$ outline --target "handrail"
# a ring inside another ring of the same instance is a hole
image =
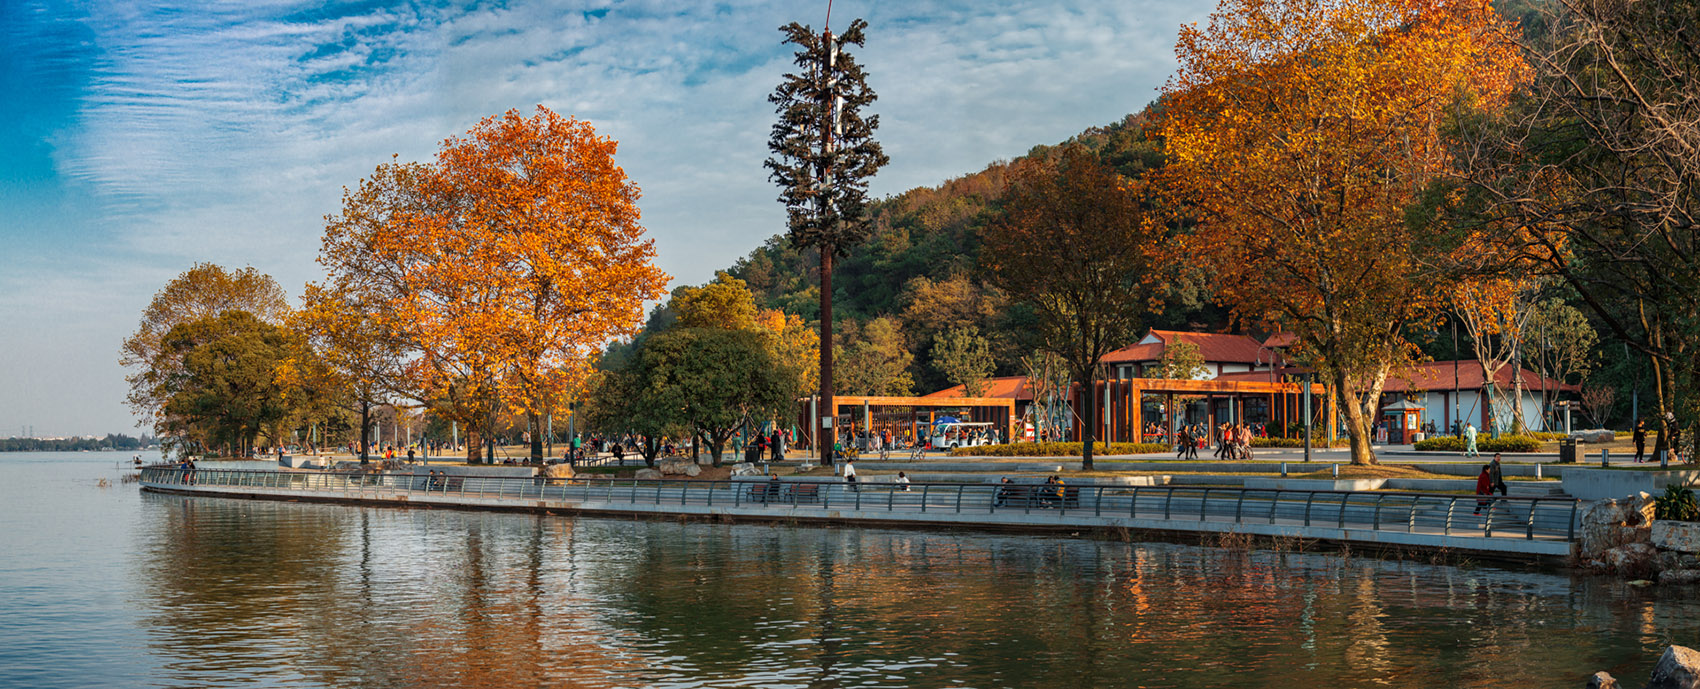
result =
[[[1028,514],[1051,512],[1059,518],[1075,515],[1111,519],[1309,526],[1316,523],[1337,529],[1480,536],[1484,538],[1570,541],[1576,538],[1577,499],[1551,496],[1488,496],[1401,492],[1178,486],[1154,486],[917,482],[908,485],[874,482],[775,481],[770,479],[694,481],[592,477],[552,478],[540,476],[427,475],[411,473],[286,471],[243,469],[186,469],[174,463],[142,467],[143,486],[192,490],[197,486],[249,487],[296,492],[356,493],[369,497],[414,493],[464,496],[484,501],[551,499],[653,506],[659,508],[696,505],[770,509],[822,509],[877,513]],[[1246,503],[1267,502],[1268,509],[1246,509]]]

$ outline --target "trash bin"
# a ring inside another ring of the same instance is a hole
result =
[[[1575,440],[1567,438],[1559,440],[1559,463],[1577,463],[1577,444]]]

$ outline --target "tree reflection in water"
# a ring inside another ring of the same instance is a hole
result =
[[[152,655],[162,659],[160,685],[187,686],[249,682],[285,686],[808,686],[1298,686],[1440,686],[1567,685],[1599,668],[1635,679],[1670,640],[1694,640],[1700,606],[1683,596],[1637,592],[1610,582],[1489,568],[1462,568],[1318,554],[990,534],[582,519],[525,514],[373,509],[148,495],[146,528],[135,567],[149,594],[141,601]]]

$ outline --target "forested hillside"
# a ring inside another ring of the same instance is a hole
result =
[[[980,231],[997,218],[1011,160],[931,187],[917,188],[872,204],[875,230],[870,240],[836,263],[834,306],[845,378],[839,387],[844,394],[930,392],[949,385],[933,359],[936,337],[953,329],[972,328],[989,342],[996,376],[1021,373],[1021,359],[1032,351],[1032,343],[1023,340],[1025,311],[986,283],[979,269]],[[775,235],[729,269],[730,274],[746,281],[759,303],[812,321],[818,318],[817,262],[812,252],[799,253],[783,235]],[[1049,157],[1066,145],[1083,145],[1129,177],[1137,177],[1162,162],[1144,131],[1149,114],[1139,113],[1111,125],[1090,129],[1056,146],[1036,146],[1027,156]],[[1219,330],[1229,326],[1226,312],[1210,304],[1198,280],[1172,286],[1169,307],[1150,326]],[[908,388],[890,378],[859,381],[852,369],[907,358]]]

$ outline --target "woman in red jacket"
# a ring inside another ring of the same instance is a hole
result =
[[[1477,479],[1475,492],[1479,496],[1491,495],[1493,490],[1493,482],[1490,473],[1490,466],[1484,465]],[[1478,500],[1475,514],[1479,515],[1482,509],[1488,506],[1490,501],[1486,500]]]

